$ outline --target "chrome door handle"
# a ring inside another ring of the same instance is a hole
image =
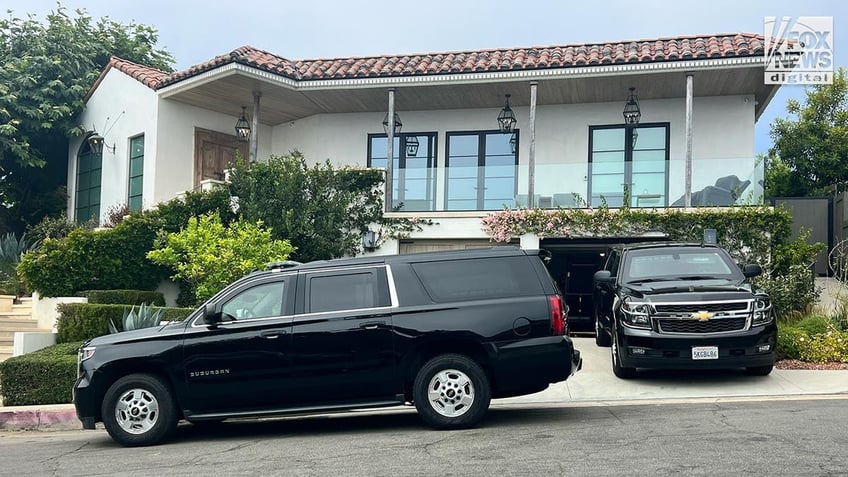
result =
[[[370,330],[378,329],[381,325],[385,325],[385,321],[380,321],[376,322],[369,322],[361,324],[360,327],[361,329]]]
[[[286,334],[286,330],[270,330],[272,331],[267,331],[260,334],[261,337],[267,339],[276,339]]]

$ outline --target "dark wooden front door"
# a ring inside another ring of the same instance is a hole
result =
[[[195,171],[194,188],[199,187],[201,181],[206,179],[223,180],[224,176],[224,170],[230,167],[229,164],[235,161],[237,150],[244,159],[248,158],[248,143],[239,141],[236,136],[199,128],[195,128]]]

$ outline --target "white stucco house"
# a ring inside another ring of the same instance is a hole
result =
[[[439,222],[403,241],[386,241],[379,254],[485,245],[490,243],[479,221],[489,211],[528,205],[545,208],[583,206],[576,196],[595,206],[605,200],[613,208],[629,196],[631,207],[687,206],[687,161],[691,166],[689,201],[693,207],[762,201],[762,166],[754,158],[754,126],[779,86],[764,84],[764,39],[760,34],[736,33],[573,45],[331,59],[293,60],[247,46],[171,75],[114,57],[88,94],[81,120],[92,132],[70,144],[68,167],[69,217],[102,217],[111,205],[127,203],[131,209],[147,208],[221,179],[227,162],[237,149],[256,160],[298,149],[308,160],[386,168],[389,146],[383,124],[393,110],[403,125],[393,142],[392,203],[404,205],[397,214],[410,214]],[[517,121],[509,132],[501,132],[498,119],[507,101]],[[251,129],[240,143],[234,127],[244,111]],[[104,138],[102,152],[94,155],[87,139],[94,133]],[[545,238],[544,245],[597,248],[599,244],[562,243]],[[519,241],[524,247],[539,247],[539,238],[525,237]]]

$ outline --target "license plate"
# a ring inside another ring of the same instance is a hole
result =
[[[695,360],[719,359],[718,346],[703,346],[701,347],[692,347],[692,359]]]

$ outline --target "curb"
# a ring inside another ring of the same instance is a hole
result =
[[[0,408],[0,431],[13,431],[34,430],[38,431],[57,430],[81,430],[81,425],[72,406],[64,405],[55,405],[53,406],[24,406],[17,408]]]

